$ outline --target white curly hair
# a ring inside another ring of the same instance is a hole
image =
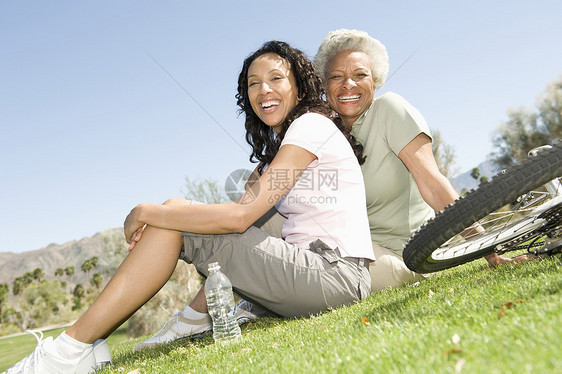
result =
[[[367,32],[357,30],[342,29],[334,31],[331,31],[322,42],[314,59],[314,64],[320,76],[327,85],[329,70],[329,65],[332,59],[339,53],[343,51],[359,51],[364,53],[369,57],[371,65],[371,71],[374,82],[375,89],[382,87],[385,83],[389,68],[389,59],[386,48],[382,43],[368,35]]]

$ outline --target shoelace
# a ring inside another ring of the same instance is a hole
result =
[[[15,373],[19,372],[30,365],[33,365],[34,369],[34,373],[38,374],[38,367],[34,364],[39,361],[39,358],[45,354],[43,346],[43,333],[38,330],[26,330],[26,332],[32,335],[36,338],[37,342],[37,346],[35,350],[29,355],[15,365],[9,368],[6,372],[6,374]]]
[[[179,315],[183,312],[179,312],[172,315],[172,316],[165,324],[157,334],[154,335],[156,336],[167,329],[170,325],[174,325],[178,323],[179,317]]]
[[[245,310],[249,312],[251,312],[253,308],[253,303],[246,301],[248,300],[242,300],[238,305],[239,308],[243,308]]]

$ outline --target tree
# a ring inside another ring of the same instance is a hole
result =
[[[505,168],[526,157],[529,150],[542,145],[552,143],[553,140],[562,138],[562,77],[550,84],[549,84],[545,92],[537,97],[536,112],[523,108],[508,110],[508,120],[501,124],[494,134],[493,143],[495,149],[491,155],[492,160],[499,168]]]
[[[83,306],[82,303],[81,298],[77,297],[73,297],[73,303],[72,310],[74,311],[81,310]]]
[[[432,148],[435,159],[438,167],[442,174],[446,177],[450,177],[454,175],[458,170],[458,169],[454,167],[456,156],[454,152],[454,148],[443,141],[441,134],[438,130],[433,129],[431,130],[432,136]]]
[[[91,261],[91,259],[87,259],[82,263],[81,268],[84,273],[89,273],[89,271],[91,271],[93,267],[93,265]]]
[[[3,322],[3,315],[8,298],[9,294],[9,289],[8,284],[2,283],[4,284],[0,284],[0,324],[4,323]]]
[[[13,282],[12,286],[12,290],[13,294],[17,296],[21,294],[25,286],[22,277],[16,277]]]
[[[25,287],[26,286],[27,286],[34,282],[36,279],[33,274],[34,273],[28,272],[27,272],[22,276]]]
[[[31,272],[26,272],[23,276],[17,277],[14,279],[12,287],[12,293],[17,296],[22,294],[23,290],[32,283],[34,282],[34,278]]]
[[[36,268],[33,272],[32,274],[34,279],[38,282],[36,283],[41,283],[41,279],[45,276],[44,270],[40,268]]]
[[[482,175],[479,169],[479,168],[475,167],[477,168],[473,168],[470,174],[472,178],[476,180],[478,182],[479,180],[479,183],[484,183],[488,181],[488,179],[486,176]]]
[[[216,181],[212,180],[202,180],[204,181],[191,180],[188,176],[185,179],[185,187],[184,194],[187,199],[209,204],[218,203],[223,203],[228,202],[223,189]]]
[[[75,274],[75,270],[74,266],[70,265],[64,269],[66,275],[70,277],[71,276]]]
[[[54,275],[58,277],[62,277],[65,274],[64,269],[60,268],[57,268],[54,273]]]
[[[81,266],[81,270],[85,273],[89,273],[92,269],[96,268],[99,262],[99,258],[96,256],[93,257],[84,261]]]
[[[103,277],[101,273],[94,273],[92,278],[91,280],[91,284],[93,285],[99,290],[103,282]]]
[[[75,297],[80,298],[84,297],[85,295],[85,291],[84,287],[80,284],[77,284],[74,289],[73,294]]]
[[[77,284],[73,292],[73,305],[72,310],[78,310],[82,309],[82,298],[84,298],[86,294],[86,292],[84,288],[81,284]]]
[[[98,266],[99,262],[99,258],[97,256],[93,256],[90,260],[93,268],[96,268]]]
[[[84,298],[86,294],[84,287],[80,284],[77,284],[74,289],[73,294],[73,305],[72,310],[78,310],[82,309],[82,298]]]
[[[478,180],[480,178],[481,174],[479,168],[478,169],[477,167],[472,169],[471,174],[470,174],[473,179]]]

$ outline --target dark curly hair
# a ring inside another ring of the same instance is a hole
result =
[[[324,99],[325,95],[322,83],[312,63],[303,52],[282,41],[269,41],[244,60],[243,66],[238,79],[238,91],[236,95],[237,103],[240,108],[239,114],[245,113],[246,140],[252,148],[250,162],[259,162],[258,172],[261,173],[265,164],[270,164],[277,153],[282,140],[291,123],[297,118],[306,113],[311,112],[322,114],[329,118],[331,110]],[[282,124],[280,134],[276,133],[273,128],[265,124],[252,109],[248,93],[248,71],[251,64],[259,57],[269,53],[275,53],[289,63],[290,68],[294,75],[298,91],[298,97],[302,98],[285,119]],[[363,148],[342,124],[336,120],[336,124],[349,141],[361,165],[365,159],[362,155]]]

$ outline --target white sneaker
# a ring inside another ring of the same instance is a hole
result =
[[[178,312],[171,317],[166,323],[159,332],[152,337],[144,341],[139,343],[135,346],[135,350],[138,351],[161,344],[168,343],[182,338],[199,336],[204,333],[212,330],[212,320],[209,315],[197,320],[189,319],[183,316],[182,312]],[[235,317],[239,325],[258,319],[260,315],[268,314],[266,311],[243,299],[237,304],[235,312]]]
[[[168,343],[180,339],[200,334],[212,330],[212,322],[211,317],[207,314],[202,318],[195,320],[185,318],[182,312],[178,312],[171,317],[162,328],[162,329],[149,339],[139,343],[135,346],[135,350],[138,351],[158,345]]]
[[[6,374],[29,374],[33,373],[48,374],[77,374],[94,373],[96,364],[93,348],[91,347],[85,350],[79,358],[71,360],[66,359],[60,356],[53,343],[53,338],[49,337],[43,340],[43,332],[34,330],[28,330],[27,332],[33,335],[36,339],[38,344],[34,351],[29,355],[11,367],[7,369]]]
[[[257,320],[261,316],[267,314],[267,311],[254,304],[250,302],[245,300],[241,300],[236,306],[235,313],[235,317],[238,323],[238,325],[242,325],[249,322]]]
[[[96,363],[96,370],[106,365],[111,364],[112,360],[111,353],[107,341],[104,339],[98,339],[93,345],[94,356]]]

